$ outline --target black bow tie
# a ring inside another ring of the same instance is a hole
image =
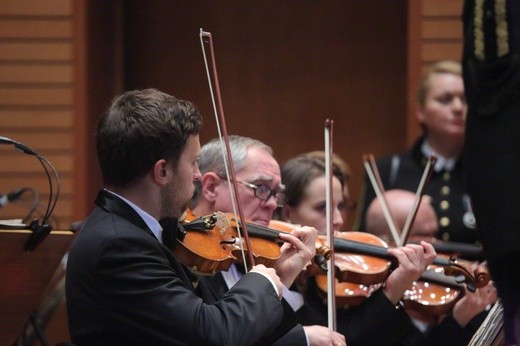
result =
[[[162,235],[162,241],[165,246],[172,250],[175,248],[176,240],[179,234],[184,235],[185,231],[179,223],[177,218],[167,218],[159,220],[159,222],[163,230]]]

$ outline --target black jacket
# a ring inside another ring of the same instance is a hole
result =
[[[191,282],[182,265],[176,260],[171,251],[158,241],[137,213],[119,198],[105,191],[101,191],[97,201],[98,205],[88,218],[70,250],[67,269],[66,293],[70,332],[73,343],[80,345],[176,345],[184,344],[199,345],[246,345],[253,344],[262,337],[276,329],[282,321],[284,310],[271,283],[263,275],[252,273],[248,274],[218,302],[213,305],[206,304],[195,293]]]

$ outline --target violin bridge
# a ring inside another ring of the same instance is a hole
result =
[[[230,227],[231,227],[229,219],[226,214],[225,214],[221,212],[214,212],[211,216],[212,221],[214,226],[218,227],[218,230],[219,228],[221,234],[225,234]]]

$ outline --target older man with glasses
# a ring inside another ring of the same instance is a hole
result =
[[[283,205],[284,197],[284,187],[281,181],[281,174],[279,165],[274,158],[272,149],[260,141],[245,137],[231,135],[229,139],[232,158],[235,170],[236,184],[244,216],[248,221],[263,226],[268,226],[276,208]],[[202,216],[218,211],[223,212],[232,212],[231,192],[222,153],[222,145],[218,139],[213,139],[201,148],[200,157],[198,162],[202,177],[196,188],[192,203],[192,210],[195,215]],[[299,325],[278,340],[276,344],[305,345],[329,344],[334,345],[345,345],[345,338],[340,334],[321,326],[305,326]],[[243,274],[243,268],[237,265],[232,265],[228,271],[219,273],[211,277],[202,277],[199,281],[199,290],[202,297],[208,303],[218,300],[226,291],[234,285]],[[284,292],[285,301],[295,310],[303,305],[303,299],[301,295],[286,288]]]

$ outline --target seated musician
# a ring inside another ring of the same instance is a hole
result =
[[[417,328],[425,333],[431,332],[445,339],[447,343],[452,344],[458,340],[461,345],[466,345],[479,326],[485,316],[485,309],[497,300],[497,292],[491,281],[486,286],[478,289],[473,293],[465,289],[462,298],[456,302],[451,312],[446,316],[437,316],[433,314],[422,313],[414,309],[406,309]],[[415,202],[416,195],[409,191],[396,189],[387,191],[384,194],[389,210],[398,229],[402,230]],[[437,217],[428,197],[424,195],[410,230],[410,238],[421,237],[427,239],[433,239],[438,229]],[[366,231],[386,239],[390,234],[390,230],[382,209],[380,201],[376,198],[371,203],[367,211]],[[435,330],[434,326],[439,324],[444,319],[443,325],[451,325],[444,335],[438,332],[445,329]]]
[[[344,334],[348,345],[391,345],[402,344],[408,335],[414,332],[415,328],[404,310],[400,306],[399,301],[407,287],[420,276],[428,264],[432,262],[436,255],[432,245],[425,243],[418,245],[407,245],[406,247],[390,249],[389,252],[397,258],[398,265],[386,280],[383,287],[375,292],[360,305],[346,309],[342,307],[337,309],[337,327],[339,332]],[[282,181],[285,185],[285,205],[279,212],[282,220],[297,224],[313,225],[321,234],[325,233],[326,191],[325,164],[323,158],[303,154],[288,161],[282,167]],[[304,307],[297,312],[303,324],[327,324],[327,308],[318,294],[314,278],[308,278],[306,285],[302,286],[305,302]],[[334,232],[340,230],[344,222],[341,211],[348,205],[348,188],[344,189],[347,181],[339,168],[333,167],[332,207]]]
[[[243,209],[244,217],[253,223],[267,227],[278,204],[283,203],[283,194],[280,176],[280,168],[272,154],[272,149],[264,143],[250,138],[238,136],[230,136],[229,141],[236,174],[238,193]],[[199,167],[201,171],[202,177],[196,188],[196,192],[192,202],[192,210],[196,215],[203,216],[217,211],[224,212],[233,212],[230,190],[226,176],[224,161],[221,152],[221,143],[215,139],[202,146],[199,161]],[[343,336],[322,326],[305,326],[299,325],[281,338],[277,344],[298,345],[345,345],[345,340]],[[211,277],[201,277],[198,288],[206,302],[213,302],[217,300],[233,287],[242,275],[243,265],[232,265],[228,271],[219,273]],[[301,295],[284,288],[284,298],[296,311],[302,304]]]
[[[292,233],[281,236],[286,243],[282,247],[282,256],[273,269],[258,264],[218,301],[208,305],[196,294],[189,275],[172,251],[178,224],[176,219],[182,215],[193,194],[195,182],[202,178],[197,164],[200,148],[198,133],[202,122],[201,114],[191,102],[180,100],[154,89],[128,91],[115,99],[110,108],[99,122],[96,135],[97,152],[105,186],[99,193],[94,210],[86,220],[69,252],[66,282],[66,298],[72,343],[81,345],[252,345],[289,323],[285,318],[286,309],[280,300],[283,286],[290,286],[297,275],[314,256],[315,251],[316,231],[308,227],[296,228]],[[170,223],[159,223],[168,218]]]

